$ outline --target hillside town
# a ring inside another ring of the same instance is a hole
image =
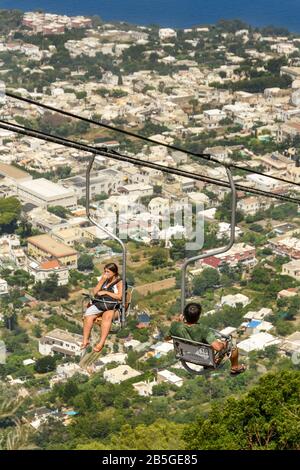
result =
[[[202,221],[203,251],[227,244],[230,230],[230,191],[221,186],[120,161],[97,154],[90,179],[91,206],[98,222],[116,234],[126,234],[127,278],[132,294],[126,326],[110,334],[104,349],[92,362],[82,351],[82,317],[87,304],[82,294],[93,290],[107,262],[116,262],[122,271],[122,254],[117,243],[90,221],[86,213],[86,171],[91,154],[0,128],[0,389],[7,389],[3,402],[14,399],[20,425],[28,430],[25,438],[40,448],[86,444],[89,434],[75,434],[74,425],[92,413],[87,390],[99,390],[99,429],[92,438],[108,443],[126,421],[131,426],[149,423],[165,414],[172,422],[178,404],[178,424],[192,422],[190,398],[199,413],[205,413],[214,400],[249,390],[266,372],[298,368],[300,349],[300,215],[297,203],[280,200],[277,196],[298,198],[300,178],[300,36],[284,31],[256,29],[237,20],[180,30],[103,22],[97,17],[70,16],[36,12],[11,15],[11,28],[0,36],[1,120],[133,156],[141,160],[219,180],[227,180],[223,163],[231,161],[241,167],[233,172],[234,183],[267,193],[263,196],[238,189],[235,243],[229,251],[193,263],[187,275],[188,298],[202,303],[204,324],[234,338],[247,369],[242,378],[228,379],[228,368],[212,373],[209,380],[191,377],[174,355],[173,342],[166,337],[172,321],[180,314],[180,279],[183,260],[199,253],[186,249],[186,243],[195,241],[198,219]],[[5,91],[117,128],[153,139],[157,145],[84,121],[72,119],[5,95]],[[219,165],[178,150],[169,150],[164,143],[197,154],[208,154],[219,161]],[[188,206],[195,227],[190,231],[183,219]],[[93,327],[92,342],[97,342],[99,327]],[[55,426],[62,430],[57,439]]]

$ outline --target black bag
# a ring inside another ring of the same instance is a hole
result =
[[[101,312],[104,312],[108,310],[116,310],[119,306],[120,308],[120,301],[114,300],[111,296],[107,295],[101,295],[100,297],[92,301],[92,304],[96,306]],[[111,288],[121,280],[119,278],[113,282],[109,287],[107,290],[109,293],[109,289],[113,289]]]
[[[96,306],[101,312],[104,312],[108,310],[113,310],[117,309],[120,305],[120,302],[113,299],[108,295],[104,295],[100,297],[99,298],[92,301],[92,304]]]

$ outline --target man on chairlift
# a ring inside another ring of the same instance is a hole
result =
[[[186,306],[182,315],[180,315],[180,321],[173,321],[169,330],[169,336],[173,336],[198,342],[208,344],[212,347],[214,351],[219,352],[227,348],[227,342],[224,340],[217,339],[216,334],[199,321],[202,309],[201,305],[198,303],[188,303]],[[230,358],[231,364],[231,375],[237,375],[245,371],[246,369],[245,365],[238,362],[238,348],[233,348]]]

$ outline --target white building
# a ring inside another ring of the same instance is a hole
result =
[[[158,384],[161,383],[165,382],[169,383],[178,387],[181,387],[183,384],[183,379],[175,374],[167,370],[162,370],[157,373],[157,380]]]
[[[108,168],[92,174],[90,180],[90,196],[92,199],[97,195],[104,194],[108,194],[115,191],[123,182],[123,177],[122,173],[112,168]],[[81,175],[76,176],[64,179],[62,182],[65,188],[68,188],[74,192],[78,198],[84,197],[86,192],[86,180],[85,176]]]
[[[218,225],[218,229],[217,238],[220,239],[224,236],[229,236],[230,234],[230,224],[225,222],[220,222]],[[236,238],[240,236],[242,234],[242,230],[237,226],[235,228],[235,236]]]
[[[52,355],[56,353],[60,353],[66,356],[80,356],[82,352],[80,348],[83,340],[83,336],[59,329],[54,329],[42,337],[39,341],[39,353],[45,356],[48,355]]]
[[[242,294],[239,293],[234,295],[231,294],[224,296],[221,298],[221,306],[226,305],[230,306],[231,307],[236,307],[238,303],[239,304],[242,304],[243,306],[244,307],[250,303],[250,299],[246,296]]]
[[[262,350],[269,346],[274,345],[278,345],[280,344],[282,340],[273,336],[269,333],[261,332],[262,333],[254,334],[249,338],[245,340],[240,342],[238,345],[239,350],[243,351],[247,353],[254,351]]]
[[[61,265],[57,260],[47,260],[39,263],[34,260],[29,260],[27,267],[28,273],[34,276],[36,282],[38,281],[45,282],[53,273],[57,274],[58,278],[58,285],[67,285],[69,280],[69,269],[65,266]]]
[[[260,321],[264,320],[267,316],[272,314],[272,309],[268,308],[262,308],[258,311],[248,311],[243,317],[244,319],[249,320],[260,320]]]
[[[157,382],[155,381],[149,382],[151,381],[145,382],[147,381],[143,381],[133,384],[133,387],[137,392],[140,396],[151,396],[152,394],[152,392],[153,386],[157,385]]]
[[[40,178],[29,181],[18,183],[18,196],[26,202],[29,202],[41,207],[55,206],[59,205],[71,209],[75,209],[76,207],[77,200],[74,192],[63,187],[44,178]]]
[[[159,38],[162,40],[164,40],[177,37],[177,34],[175,30],[170,28],[160,28],[159,31]]]
[[[113,384],[118,384],[129,379],[136,377],[141,375],[141,373],[135,370],[129,366],[127,365],[121,365],[116,368],[108,370],[105,370],[105,371],[103,375],[104,379]]]
[[[295,359],[299,358],[300,350],[300,332],[296,331],[284,339],[283,343],[281,344],[280,349],[285,352],[288,356],[295,354]]]
[[[113,354],[108,354],[99,358],[96,362],[95,360],[95,370],[101,369],[106,366],[106,365],[114,362],[120,364],[124,364],[126,363],[127,355],[126,353],[111,353]]]
[[[226,114],[224,111],[217,109],[209,109],[211,110],[206,110],[202,113],[205,119],[207,125],[208,123],[208,127],[210,127],[210,124],[218,124],[221,120],[226,118]]]
[[[8,294],[8,285],[6,280],[0,278],[0,295],[3,295]]]
[[[225,328],[220,331],[221,334],[228,335],[232,335],[236,333],[237,332],[237,328],[228,326],[228,327]]]
[[[292,277],[298,281],[300,280],[300,259],[296,259],[282,265],[282,269],[281,274],[283,275],[287,275]]]
[[[164,341],[165,342],[160,342],[153,345],[151,348],[155,353],[155,355],[159,354],[161,355],[165,355],[169,353],[169,352],[173,350],[173,343]]]
[[[246,177],[250,182],[254,184],[257,189],[260,189],[266,191],[273,191],[274,189],[278,189],[278,181],[274,180],[273,178],[262,175],[256,174],[250,174],[252,175],[247,175]]]
[[[120,187],[119,192],[123,192],[131,196],[132,195],[138,195],[138,197],[152,196],[153,192],[153,187],[150,185],[143,183],[137,183],[135,184],[131,184],[125,185]]]
[[[124,348],[126,349],[130,349],[130,347],[133,351],[134,350],[140,346],[141,344],[142,343],[138,340],[130,339],[132,340],[126,341],[124,343]]]

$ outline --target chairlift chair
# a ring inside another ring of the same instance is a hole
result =
[[[87,216],[91,223],[107,234],[111,238],[118,242],[122,249],[122,280],[123,286],[126,286],[126,256],[127,254],[126,247],[122,240],[113,233],[109,231],[106,227],[100,225],[92,216],[90,211],[91,207],[90,202],[90,182],[91,170],[96,156],[94,153],[91,158],[87,169],[86,176],[86,212]],[[120,311],[120,323],[121,327],[125,326],[126,316],[126,303],[129,303],[126,299],[128,289],[123,289],[122,293],[122,297]],[[131,297],[130,300],[131,303]]]
[[[216,330],[211,329],[217,337],[227,342],[227,347],[220,351],[216,352],[210,345],[183,338],[172,336],[176,358],[179,359],[184,368],[190,373],[196,375],[201,375],[212,370],[220,368],[224,363],[224,358],[229,359],[233,348],[233,343],[232,336],[222,334]],[[194,364],[197,367],[193,367]]]
[[[232,346],[232,340],[231,336],[222,335],[219,331],[214,330],[217,336],[226,340],[228,347],[219,352],[215,352],[210,345],[186,339],[173,336],[173,343],[176,356],[181,362],[185,369],[190,373],[198,375],[206,371],[219,368],[224,356],[230,357]],[[224,164],[229,181],[231,190],[231,213],[230,240],[226,246],[206,252],[188,259],[184,263],[182,268],[181,289],[181,312],[184,312],[186,297],[186,273],[187,267],[190,263],[226,252],[233,246],[235,239],[236,202],[236,189],[229,164]],[[201,366],[204,369],[193,368],[192,365]]]

